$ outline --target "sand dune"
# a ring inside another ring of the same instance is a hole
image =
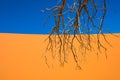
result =
[[[108,55],[108,59],[105,58],[104,54],[100,54],[98,59],[97,57],[94,53],[90,53],[84,61],[84,63],[82,63],[82,70],[75,70],[74,63],[69,63],[64,65],[66,66],[62,67],[53,65],[52,68],[48,68],[45,63],[44,59],[42,56],[45,52],[46,47],[47,43],[45,40],[48,36],[49,35],[39,35],[21,34],[5,34],[1,33],[0,36],[0,80],[120,80],[120,38],[120,34],[114,34],[118,36],[119,37],[115,37],[109,34],[106,34],[107,37],[112,46],[113,47],[108,47],[108,52],[107,50]],[[46,53],[49,54],[50,52]]]

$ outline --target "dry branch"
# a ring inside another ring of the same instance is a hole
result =
[[[72,0],[70,1],[74,3],[70,3],[69,0],[58,0],[60,1],[56,4],[60,4],[55,6],[54,6],[51,8],[46,8],[44,11],[44,12],[50,10],[53,12],[54,18],[55,26],[53,26],[52,30],[48,37],[48,44],[47,49],[49,52],[50,50],[54,59],[56,55],[59,56],[59,61],[61,65],[64,65],[65,62],[69,62],[67,60],[67,55],[68,53],[72,53],[74,61],[79,69],[81,69],[80,63],[79,60],[79,56],[77,55],[82,55],[86,54],[87,51],[91,51],[95,49],[94,48],[92,45],[92,40],[94,40],[94,37],[90,34],[95,33],[97,33],[97,37],[96,35],[97,41],[96,40],[97,44],[98,53],[101,52],[101,48],[103,48],[105,51],[106,59],[107,57],[106,50],[108,49],[103,45],[100,38],[101,38],[102,35],[104,39],[110,46],[110,44],[107,40],[103,32],[103,24],[106,13],[107,8],[106,5],[106,0],[101,0],[102,3],[99,6],[99,2],[97,5],[97,1],[99,0]],[[75,43],[77,42],[79,46],[80,47],[76,47]],[[69,14],[74,14],[74,16],[69,16]],[[78,52],[76,51],[80,49],[80,52]],[[45,59],[47,60],[47,58],[45,55]],[[47,62],[46,64],[48,64]],[[69,51],[71,52],[68,52]]]

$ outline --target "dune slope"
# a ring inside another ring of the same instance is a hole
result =
[[[74,65],[74,63],[69,63],[67,64],[63,67],[57,66],[53,66],[53,67],[49,69],[46,65],[44,60],[43,55],[45,52],[46,47],[47,43],[45,40],[48,36],[49,35],[39,35],[21,34],[5,34],[1,33],[0,36],[0,80],[120,80],[120,57],[119,59],[120,53],[120,34],[115,34],[119,37],[115,37],[109,34],[106,34],[107,37],[112,46],[113,47],[108,47],[108,52],[107,50],[108,55],[108,59],[105,58],[104,54],[100,54],[98,59],[94,52],[92,56],[92,53],[87,57],[82,65],[83,69],[81,70],[75,70]],[[47,54],[50,53],[49,51]]]

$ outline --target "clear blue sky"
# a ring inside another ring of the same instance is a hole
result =
[[[49,13],[41,13],[41,10],[45,8],[45,7],[49,7],[55,4],[56,1],[57,3],[57,0],[0,0],[0,33],[14,33],[31,34],[48,34],[51,30],[51,28],[53,24],[51,20],[52,18],[48,20],[49,22],[44,26],[43,24],[48,15],[47,14]],[[105,18],[104,27],[108,29],[113,33],[119,33],[120,31],[120,0],[108,0],[108,9],[107,16]],[[69,1],[71,0],[67,0]]]

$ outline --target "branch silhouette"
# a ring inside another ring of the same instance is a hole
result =
[[[107,5],[106,0],[101,0],[101,4],[97,4],[97,0],[70,0],[72,1],[64,0],[59,0],[57,4],[51,8],[47,8],[42,11],[44,12],[49,10],[53,12],[55,25],[53,27],[50,34],[49,33],[48,40],[47,51],[51,51],[52,56],[54,59],[57,55],[58,56],[60,64],[64,66],[64,64],[68,62],[67,58],[67,54],[72,53],[74,62],[76,63],[76,67],[80,69],[81,69],[80,60],[80,59],[79,55],[83,55],[87,53],[87,51],[91,51],[95,49],[94,48],[92,45],[92,43],[95,38],[92,34],[91,36],[92,33],[96,33],[96,42],[97,46],[96,46],[98,50],[97,54],[97,56],[100,51],[101,53],[101,48],[104,49],[106,58],[107,58],[107,52],[106,54],[107,48],[102,43],[100,38],[103,37],[106,43],[110,45],[111,47],[111,45],[108,40],[107,40],[105,35],[103,32],[104,29],[103,26],[104,21],[107,9]],[[47,58],[45,54],[45,58],[47,61]],[[78,43],[78,46],[76,46],[76,43]],[[79,51],[79,52],[77,51],[78,49]]]

